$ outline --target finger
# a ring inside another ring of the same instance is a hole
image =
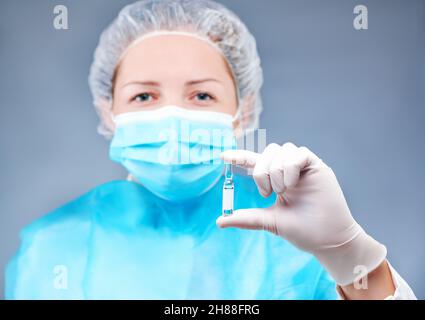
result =
[[[313,166],[322,166],[327,167],[327,166],[319,157],[306,147],[302,146],[303,147],[298,148],[300,152],[301,156],[300,155],[301,158],[299,162],[300,170],[303,171],[303,170]]]
[[[270,171],[270,178],[272,190],[277,194],[282,194],[286,189],[286,187],[284,183],[284,173],[283,168],[278,154],[275,159],[272,162],[270,166],[269,173]]]
[[[284,174],[284,184],[286,188],[293,188],[298,184],[300,177],[301,172],[311,169],[312,165],[318,165],[316,164],[324,165],[322,161],[314,154],[311,151],[304,147],[297,148],[292,146],[286,147],[287,155],[288,155],[282,165]]]
[[[302,167],[305,160],[305,154],[297,147],[292,143],[288,142],[290,143],[286,143],[282,146],[283,160],[281,164],[281,167],[284,173],[284,182],[285,188],[292,188],[297,185]]]
[[[295,187],[298,183],[300,175],[300,170],[298,166],[292,163],[288,163],[290,164],[285,164],[283,165],[284,177],[284,184],[286,188],[291,188]]]
[[[220,156],[223,161],[227,163],[232,163],[232,164],[240,166],[244,168],[254,168],[257,160],[260,155],[260,154],[251,151],[245,150],[228,150],[223,152]]]
[[[285,143],[282,147],[279,155],[273,163],[272,168],[273,172],[277,172],[278,170],[283,172],[283,183],[285,189],[294,187],[298,184],[300,177],[300,173],[310,168],[313,163],[317,164],[322,162],[318,157],[305,147],[298,148],[294,144],[290,143]]]
[[[254,168],[253,175],[255,182],[260,193],[264,197],[268,197],[272,192],[272,188],[270,178],[270,173],[269,171],[270,165],[273,160],[275,155],[281,147],[276,144],[271,144],[266,147],[264,151],[258,159]]]
[[[282,146],[275,155],[269,168],[271,185],[273,190],[276,194],[282,194],[287,188],[285,184],[284,178],[285,176],[284,165],[288,157],[290,157],[292,150],[287,150]],[[288,149],[288,147],[285,148]]]
[[[234,227],[245,229],[256,230],[263,230],[264,228],[265,209],[258,209],[252,208],[254,209],[245,209],[235,210],[233,214],[228,216],[221,216],[216,220],[216,224],[221,228]]]

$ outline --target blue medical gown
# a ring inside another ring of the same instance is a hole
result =
[[[114,181],[99,186],[73,201],[37,220],[21,231],[21,247],[6,268],[6,299],[332,299],[336,298],[335,283],[312,255],[302,252],[281,238],[264,231],[244,230],[233,228],[219,229],[214,222],[221,213],[222,180],[200,198],[181,204],[171,204],[156,197],[142,186],[131,181]],[[273,196],[266,199],[260,196],[251,177],[235,176],[235,208],[264,207],[270,206],[276,200]]]

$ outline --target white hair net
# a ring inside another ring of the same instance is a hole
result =
[[[219,48],[231,68],[238,92],[238,111],[236,117],[242,130],[250,131],[257,128],[259,116],[262,109],[260,90],[263,81],[261,68],[255,40],[247,28],[236,15],[220,4],[207,0],[144,0],[125,6],[107,29],[101,34],[99,43],[95,51],[89,77],[89,83],[93,98],[94,104],[101,120],[98,129],[99,133],[109,138],[113,135],[113,125],[107,121],[105,115],[111,111],[113,77],[119,60],[126,49],[141,37],[153,32],[174,31],[185,31],[207,40]]]

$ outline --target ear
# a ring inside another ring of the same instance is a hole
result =
[[[102,98],[95,102],[97,112],[99,116],[101,123],[99,127],[99,131],[103,134],[112,136],[115,131],[115,123],[113,122],[112,115],[112,102],[108,100]]]

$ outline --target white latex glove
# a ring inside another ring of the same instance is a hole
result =
[[[332,169],[306,147],[297,147],[291,143],[287,143],[282,146],[275,144],[268,145],[262,154],[244,150],[230,150],[222,153],[222,159],[226,162],[241,166],[245,168],[253,168],[253,177],[262,196],[267,197],[274,191],[277,195],[277,202],[272,206],[265,209],[257,208],[236,210],[232,216],[222,216],[217,219],[217,225],[221,227],[235,227],[249,229],[266,230],[284,238],[299,248],[315,255],[323,266],[339,285],[347,285],[354,282],[359,276],[356,266],[364,266],[367,273],[371,272],[383,262],[386,256],[386,248],[367,234],[353,218],[348,207],[344,196]]]

